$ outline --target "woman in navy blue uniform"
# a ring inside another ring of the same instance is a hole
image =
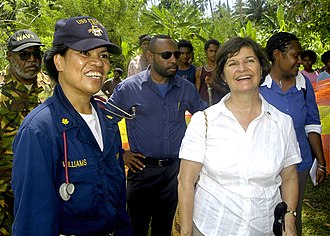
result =
[[[54,94],[27,116],[21,126],[13,144],[14,158],[12,184],[15,200],[13,235],[47,235],[51,236],[68,235],[91,235],[95,236],[108,235],[131,235],[131,227],[126,209],[126,185],[121,143],[118,125],[112,120],[112,116],[99,106],[93,98],[94,94],[99,91],[110,69],[109,53],[120,54],[121,50],[118,46],[110,42],[106,30],[100,22],[93,18],[86,16],[59,20],[55,27],[53,46],[45,55],[45,66],[51,77],[56,83]]]

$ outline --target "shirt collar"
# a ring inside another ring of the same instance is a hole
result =
[[[206,109],[218,110],[217,116],[212,117],[216,119],[218,116],[222,114],[228,116],[232,116],[232,114],[225,105],[225,101],[229,99],[231,95],[229,92],[228,94],[223,97],[220,102]],[[278,120],[277,116],[276,115],[272,115],[272,110],[271,104],[268,103],[260,93],[259,94],[259,98],[260,98],[262,103],[261,106],[261,114],[259,117],[266,115],[270,117],[272,119],[276,121]]]
[[[306,89],[306,83],[305,78],[299,71],[296,77],[295,76],[296,82],[296,86],[297,90]],[[261,86],[268,86],[266,87],[271,88],[272,83],[273,81],[270,74],[268,74],[265,78],[265,80]]]

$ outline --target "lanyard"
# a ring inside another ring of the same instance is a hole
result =
[[[64,152],[64,156],[65,172],[65,176],[66,184],[69,184],[69,179],[68,168],[68,164],[67,149],[67,144],[66,133],[67,132],[63,131],[62,136],[63,136]]]

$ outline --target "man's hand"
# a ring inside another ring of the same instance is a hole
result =
[[[125,150],[125,152],[123,155],[124,163],[129,169],[130,170],[135,173],[138,170],[144,170],[142,169],[146,167],[145,166],[142,161],[145,157],[141,154],[137,153],[134,153],[128,150]]]

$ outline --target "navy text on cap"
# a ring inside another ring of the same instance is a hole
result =
[[[9,38],[7,47],[9,51],[18,52],[30,47],[37,46],[44,46],[44,44],[42,44],[40,38],[33,32],[29,30],[25,29],[15,32],[10,38]]]

